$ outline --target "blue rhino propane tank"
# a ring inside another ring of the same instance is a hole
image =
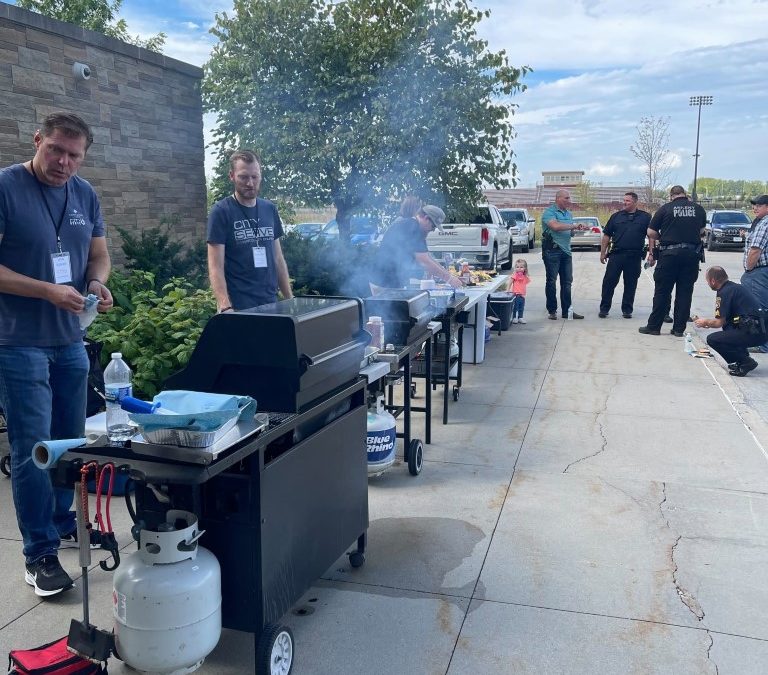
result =
[[[182,675],[197,670],[219,641],[222,623],[220,566],[214,555],[196,543],[204,532],[197,529],[197,517],[192,513],[179,510],[169,510],[163,523],[154,531],[142,529],[139,535],[139,550],[124,560],[113,577],[113,610],[116,651],[122,661],[139,672],[163,675]]]
[[[368,475],[373,476],[381,474],[392,466],[395,460],[396,442],[396,419],[384,409],[383,396],[378,396],[375,409],[367,411],[367,445]]]

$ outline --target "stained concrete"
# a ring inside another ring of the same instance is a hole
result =
[[[648,315],[652,290],[650,270],[641,276],[633,320],[622,319],[616,303],[608,320],[596,318],[603,269],[595,252],[575,253],[574,308],[588,317],[582,321],[548,321],[544,308],[542,267],[539,250],[528,255],[532,278],[526,309],[527,323],[492,336],[483,365],[465,366],[460,401],[449,403],[449,424],[442,425],[442,398],[434,398],[432,445],[426,445],[424,473],[411,478],[402,462],[369,483],[370,526],[367,562],[354,570],[343,555],[282,619],[296,635],[295,675],[381,674],[644,673],[764,675],[768,662],[768,402],[768,355],[756,355],[761,367],[745,379],[731,379],[717,360],[697,361],[684,354],[680,338],[637,334]],[[0,478],[0,561],[6,573],[0,577],[0,653],[63,636],[71,617],[79,615],[80,587],[43,603],[24,585],[19,536],[12,515],[9,481]],[[248,634],[227,630],[199,673],[221,675],[253,672],[254,638]],[[92,574],[92,617],[100,626],[111,626],[111,577],[96,568]],[[715,295],[701,281],[696,285],[692,312],[711,316]],[[132,551],[124,509],[113,504],[124,555]],[[740,253],[723,252],[709,255],[738,278]],[[62,552],[62,562],[71,573],[78,574],[76,553]],[[424,438],[424,420],[414,413],[413,436]],[[130,670],[114,660],[110,673],[126,673]],[[696,330],[700,346],[708,332]]]

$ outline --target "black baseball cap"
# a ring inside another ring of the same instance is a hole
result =
[[[757,197],[750,200],[751,204],[754,205],[768,205],[768,195],[762,195]]]

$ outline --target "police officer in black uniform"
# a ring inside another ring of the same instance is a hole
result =
[[[603,231],[600,258],[601,263],[607,264],[602,285],[602,292],[599,313],[599,318],[607,318],[615,289],[623,273],[624,289],[621,306],[623,318],[632,318],[635,294],[639,277],[641,273],[641,263],[644,251],[647,232],[651,219],[650,213],[637,208],[638,196],[635,192],[626,192],[623,198],[624,209],[613,214],[609,219]]]
[[[722,267],[714,266],[707,270],[706,279],[709,286],[717,292],[715,311],[715,317],[711,319],[697,318],[694,325],[703,328],[723,328],[707,336],[707,343],[725,359],[730,375],[742,377],[757,367],[758,363],[748,355],[748,347],[762,344],[768,337],[765,332],[765,325],[760,318],[758,301],[749,289],[728,279],[728,275]]]
[[[659,335],[664,316],[670,311],[672,289],[676,290],[671,334],[680,337],[684,336],[685,327],[689,316],[693,290],[698,275],[703,247],[701,240],[706,221],[706,212],[701,206],[689,200],[682,186],[676,185],[670,189],[671,201],[659,208],[654,215],[647,231],[650,245],[647,259],[650,266],[656,265],[654,254],[654,242],[659,241],[658,255],[659,259],[654,274],[655,288],[652,311],[645,326],[638,329],[642,334]]]

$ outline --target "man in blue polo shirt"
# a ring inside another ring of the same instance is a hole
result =
[[[556,283],[559,275],[560,281],[560,304],[563,318],[567,318],[571,309],[572,263],[571,238],[572,232],[578,226],[573,223],[572,213],[567,209],[570,205],[570,193],[566,190],[558,190],[555,196],[555,202],[542,213],[542,256],[546,273],[545,293],[548,318],[557,321],[557,290]],[[583,315],[571,312],[572,319],[584,319]]]

